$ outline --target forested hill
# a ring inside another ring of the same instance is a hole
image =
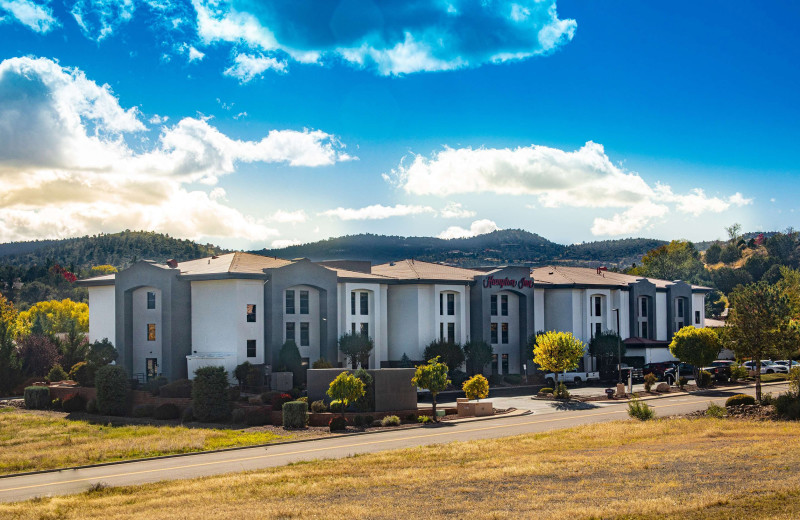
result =
[[[0,244],[0,264],[29,267],[33,265],[43,266],[48,264],[57,263],[77,271],[99,265],[109,264],[119,268],[125,267],[138,260],[147,259],[162,262],[172,258],[183,261],[226,252],[218,247],[210,244],[202,245],[189,240],[177,239],[160,233],[139,231],[125,231],[120,233],[106,234],[59,240],[53,240]]]
[[[404,237],[367,234],[351,235],[280,249],[254,251],[254,253],[289,259],[303,257],[313,260],[340,259],[365,259],[378,263],[407,258],[467,266],[513,264],[536,265],[551,263],[565,263],[573,265],[596,265],[603,264],[623,267],[639,261],[646,252],[667,242],[651,239],[631,239],[602,241],[565,246],[548,240],[534,233],[522,230],[501,230],[469,238],[447,240],[431,237]]]

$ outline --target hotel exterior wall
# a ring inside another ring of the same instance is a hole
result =
[[[113,343],[115,340],[115,289],[113,285],[108,285],[104,286],[88,287],[89,301],[89,330],[88,337],[90,343],[106,338]]]
[[[132,292],[132,306],[133,332],[132,336],[133,356],[131,369],[134,375],[141,374],[146,375],[146,359],[151,358],[155,359],[158,367],[157,375],[161,374],[163,337],[161,289],[153,287],[141,287]],[[155,292],[155,309],[147,309],[147,292]],[[148,337],[148,327],[151,324],[155,326],[155,337],[151,342]]]

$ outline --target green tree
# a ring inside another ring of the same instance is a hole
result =
[[[117,360],[118,356],[118,352],[108,338],[104,338],[101,340],[97,340],[90,344],[86,359],[87,363],[97,368],[108,365]]]
[[[8,395],[21,380],[21,363],[16,353],[16,349],[14,344],[15,326],[17,318],[17,314],[12,303],[0,294],[0,395]]]
[[[460,345],[443,340],[435,340],[426,346],[424,353],[424,359],[429,360],[437,357],[441,358],[442,362],[447,365],[450,371],[456,370],[464,363],[465,355],[463,350]]]
[[[642,257],[641,264],[631,270],[631,274],[647,277],[669,280],[677,280],[696,281],[703,275],[705,268],[695,247],[691,242],[676,240],[652,250]]]
[[[698,374],[700,368],[707,366],[716,359],[722,347],[718,334],[714,330],[707,328],[698,329],[693,326],[685,326],[675,333],[669,347],[670,351],[674,357],[678,358],[681,362],[688,363],[694,366],[695,381],[699,381]]]
[[[374,341],[369,337],[363,334],[357,333],[346,333],[339,338],[339,350],[343,353],[353,369],[358,368],[359,362],[363,368],[368,368],[369,357],[374,347]]]
[[[584,354],[585,346],[583,342],[573,336],[572,333],[564,332],[550,331],[536,337],[536,345],[533,352],[534,355],[533,360],[543,370],[553,372],[557,375],[558,373],[573,369],[577,366],[579,361]]]
[[[618,362],[620,357],[625,356],[626,352],[626,347],[617,333],[612,331],[603,331],[593,337],[589,343],[589,353],[593,356],[597,358],[601,367],[605,367]]]
[[[715,243],[710,244],[705,253],[705,260],[707,264],[717,264],[720,260],[720,256],[722,249],[719,243],[713,242]]]
[[[471,376],[482,373],[485,367],[492,361],[493,353],[493,347],[485,341],[479,340],[472,340],[464,345],[463,349],[466,363],[467,373]]]
[[[727,304],[727,300],[722,292],[715,289],[708,294],[705,299],[705,318],[717,318],[721,316],[725,309]]]
[[[790,296],[778,285],[770,285],[762,281],[754,284],[736,287],[729,297],[730,308],[723,334],[723,344],[735,353],[738,359],[752,359],[757,363],[762,359],[775,356],[792,349],[796,349],[800,339],[800,332],[794,320],[794,307]],[[761,400],[761,375],[757,366],[755,371],[756,383],[756,399]]]
[[[57,343],[62,357],[61,362],[61,366],[72,367],[77,363],[85,360],[89,350],[89,344],[85,333],[79,331],[76,323],[72,322],[65,337],[57,340]]]
[[[750,284],[753,280],[751,275],[746,271],[742,269],[735,269],[728,267],[723,267],[712,271],[712,280],[715,287],[727,295],[731,293],[736,286]]]
[[[417,366],[415,374],[412,379],[412,383],[419,388],[426,389],[431,393],[432,399],[432,408],[434,421],[439,421],[436,412],[436,400],[438,393],[446,389],[451,382],[448,378],[448,368],[446,364],[439,362],[439,357],[434,357],[425,364]]]
[[[342,417],[344,417],[345,410],[349,404],[356,401],[365,394],[365,386],[363,381],[349,372],[342,372],[331,382],[326,393],[331,399],[340,401],[342,405],[341,408]]]
[[[235,367],[234,372],[234,376],[239,383],[240,388],[247,383],[247,379],[252,365],[249,361],[245,361]]]
[[[279,366],[284,370],[293,372],[294,386],[302,384],[304,382],[305,376],[302,364],[302,358],[298,348],[295,342],[291,340],[287,340],[282,346],[279,352]]]

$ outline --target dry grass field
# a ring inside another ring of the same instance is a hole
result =
[[[465,443],[455,443],[359,456],[346,459],[309,462],[262,471],[133,487],[99,489],[76,496],[45,498],[18,504],[0,505],[0,519],[142,518],[142,514],[161,520],[200,518],[262,519],[267,518],[420,518],[561,519],[568,518],[651,519],[800,519],[800,424],[710,419],[668,419],[648,422],[624,421],[594,425],[547,433]]]
[[[8,408],[0,408],[0,474],[15,473],[170,454],[191,452],[266,443],[289,439],[292,435],[280,436],[270,432],[250,432],[233,430],[198,428],[188,428],[176,426],[115,426],[95,424],[84,421],[68,420],[47,412],[31,412]]]

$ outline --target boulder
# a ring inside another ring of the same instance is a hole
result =
[[[656,392],[665,393],[670,391],[670,387],[668,383],[664,382],[660,382],[656,387]]]

